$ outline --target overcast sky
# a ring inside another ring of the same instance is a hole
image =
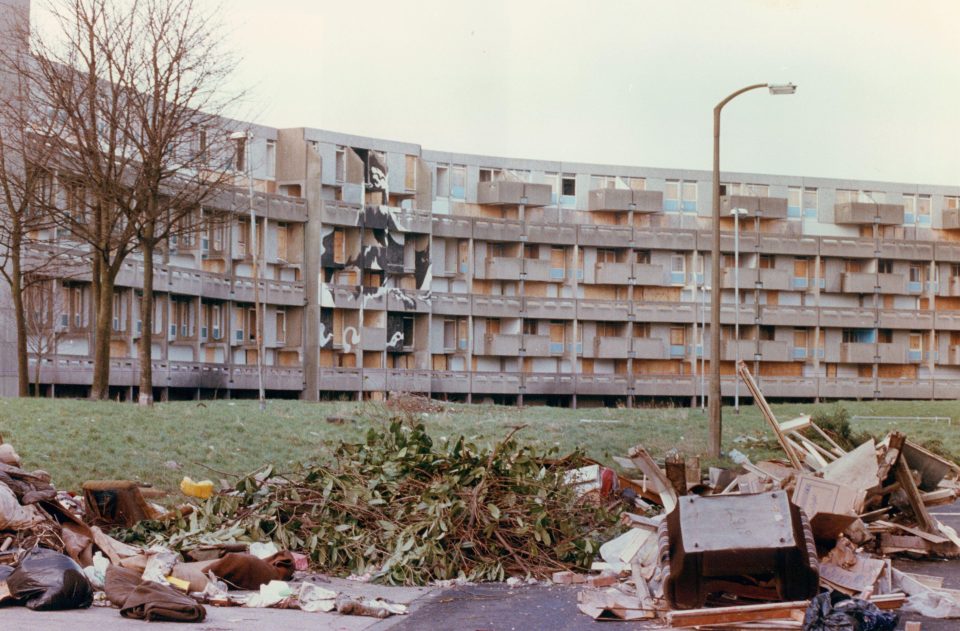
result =
[[[245,59],[235,79],[252,90],[248,106],[259,123],[280,127],[306,126],[417,143],[429,149],[570,161],[706,169],[712,164],[712,107],[729,92],[750,83],[791,81],[799,85],[795,96],[774,96],[759,91],[743,95],[725,108],[722,151],[724,170],[947,184],[960,184],[960,4],[954,0],[722,0],[633,0],[593,2],[496,0],[469,3],[446,0],[231,0],[222,6],[232,49]]]

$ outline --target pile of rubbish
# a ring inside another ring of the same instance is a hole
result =
[[[558,584],[585,584],[578,597],[580,611],[596,619],[649,620],[675,627],[711,629],[790,628],[812,631],[840,629],[891,631],[897,626],[897,608],[933,617],[960,617],[960,591],[944,589],[940,578],[899,571],[892,566],[890,555],[905,555],[915,558],[960,558],[960,536],[929,513],[928,507],[951,503],[960,495],[960,467],[893,432],[878,443],[871,439],[848,452],[806,415],[782,423],[778,421],[743,362],[737,368],[787,458],[754,463],[736,452],[737,469],[710,468],[708,479],[702,480],[699,463],[669,452],[661,468],[640,445],[629,450],[627,457],[614,459],[621,469],[635,475],[622,476],[600,466],[570,472],[567,477],[585,494],[618,495],[635,506],[621,515],[629,530],[602,545],[591,574],[558,571],[552,579]]]

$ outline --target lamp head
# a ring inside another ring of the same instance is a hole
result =
[[[741,216],[748,215],[749,211],[744,208],[734,208],[730,210],[730,216]]]
[[[771,95],[793,95],[796,91],[796,85],[791,83],[784,84],[768,84],[768,88]]]

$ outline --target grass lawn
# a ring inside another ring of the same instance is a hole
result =
[[[27,469],[41,468],[50,472],[57,488],[75,490],[88,479],[133,479],[173,491],[184,474],[199,479],[219,477],[204,466],[229,473],[245,473],[271,462],[283,470],[321,456],[325,446],[337,440],[359,440],[369,428],[381,427],[391,415],[382,405],[373,403],[306,403],[295,401],[269,401],[266,414],[258,411],[256,401],[165,402],[145,411],[131,404],[57,399],[0,399],[0,435],[18,450]],[[496,441],[520,423],[528,426],[518,436],[545,447],[557,446],[563,454],[579,446],[601,463],[626,452],[630,446],[642,442],[655,456],[675,447],[687,455],[704,454],[707,444],[706,416],[699,409],[675,408],[621,409],[570,409],[539,407],[517,409],[512,407],[450,404],[441,412],[422,417],[435,440],[465,435],[481,441]],[[881,436],[897,428],[919,443],[937,439],[951,453],[960,454],[960,402],[842,402],[850,415],[893,416],[949,416],[953,422],[905,421],[896,426],[882,421],[854,422],[854,431],[868,431]],[[735,447],[755,459],[780,454],[756,407],[744,407],[738,416],[730,409],[724,409],[724,450]],[[802,413],[834,409],[834,404],[785,404],[772,406],[781,422]],[[325,421],[331,414],[354,420],[338,425]],[[734,441],[742,436],[764,439],[758,442]],[[170,460],[182,467],[178,470],[165,466]]]

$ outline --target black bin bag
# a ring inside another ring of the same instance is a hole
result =
[[[86,608],[92,604],[93,590],[81,567],[69,557],[49,549],[38,548],[28,553],[7,579],[7,584],[12,596],[22,602],[30,609],[41,611]]]
[[[834,591],[822,593],[813,598],[808,606],[803,623],[803,631],[894,631],[899,618],[895,613],[882,611],[873,603],[857,598],[851,598],[839,592]]]

